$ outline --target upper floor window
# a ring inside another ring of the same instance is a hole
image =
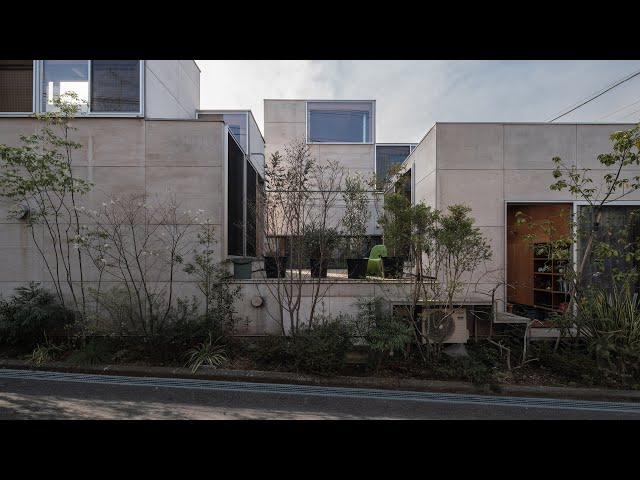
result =
[[[45,60],[43,63],[43,91],[42,112],[54,111],[56,108],[53,103],[54,99],[58,98],[63,94],[69,92],[77,93],[79,101],[89,102],[89,69],[88,60]]]
[[[33,60],[0,60],[0,112],[32,113],[33,109]]]
[[[43,65],[43,98],[42,111],[50,111],[54,108],[53,99],[64,93],[71,91],[76,93],[80,100],[90,103],[90,112],[102,113],[111,112],[140,113],[140,60],[44,60]]]
[[[140,112],[140,60],[92,60],[91,65],[91,111],[98,112]]]
[[[55,111],[54,100],[64,93],[70,92],[75,93],[80,101],[89,103],[89,108],[84,113],[102,115],[142,115],[141,81],[142,75],[142,62],[138,60],[15,60],[11,61],[0,61],[0,114],[29,114],[35,112]]]
[[[342,101],[340,102],[307,102],[307,142],[312,143],[371,143],[373,136],[373,102]]]
[[[379,185],[381,185],[386,181],[391,167],[395,165],[399,165],[403,163],[409,155],[415,146],[407,144],[389,145],[382,145],[378,144],[376,147],[376,174]]]
[[[247,141],[247,128],[248,114],[244,113],[223,113],[223,121],[228,125],[229,129],[245,152],[248,152]]]

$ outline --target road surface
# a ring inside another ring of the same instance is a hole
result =
[[[0,419],[296,419],[636,419],[640,419],[640,404],[618,404],[614,403],[465,395],[335,388],[172,379],[162,379],[4,370],[0,369]]]

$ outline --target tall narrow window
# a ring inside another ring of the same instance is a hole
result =
[[[0,60],[0,112],[19,112],[28,113],[33,111],[33,60]]]
[[[89,60],[44,60],[43,87],[43,91],[42,110],[46,112],[55,110],[53,103],[54,99],[65,93],[70,92],[76,93],[80,101],[89,102]]]
[[[91,70],[91,112],[140,112],[140,60],[93,60]]]
[[[307,138],[309,143],[371,143],[373,137],[372,132],[373,102],[307,102]]]

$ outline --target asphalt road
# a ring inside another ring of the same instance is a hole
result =
[[[457,403],[465,396],[450,396],[454,401],[440,402],[421,400],[389,399],[358,397],[332,396],[332,390],[315,387],[317,394],[247,391],[235,391],[229,388],[216,389],[216,382],[210,382],[210,387],[203,388],[125,385],[114,383],[95,383],[85,382],[82,375],[75,375],[73,381],[58,379],[57,373],[52,375],[50,380],[0,377],[0,419],[234,419],[508,419],[640,419],[640,410],[623,412],[579,409],[565,405],[551,408],[482,404],[482,399],[471,403]],[[491,396],[486,399],[496,401]]]

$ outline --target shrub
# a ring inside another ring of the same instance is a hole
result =
[[[394,350],[402,350],[413,338],[411,326],[403,319],[392,315],[391,306],[382,297],[372,297],[374,298],[361,299],[356,302],[357,313],[356,317],[352,320],[356,334],[375,352],[382,353]]]
[[[279,365],[287,362],[287,346],[286,337],[275,335],[268,335],[257,339],[251,351],[251,358],[260,365]]]
[[[594,357],[600,367],[605,368],[615,374],[637,376],[640,372],[640,299],[637,293],[633,293],[634,288],[630,283],[626,282],[621,285],[613,284],[611,291],[607,292],[593,286],[580,298],[577,323],[589,351]]]
[[[74,312],[60,304],[54,294],[41,286],[39,282],[31,282],[26,286],[21,286],[16,288],[14,293],[8,301],[0,298],[0,341],[12,344],[19,343],[35,343],[42,339],[49,332],[61,331],[66,327],[73,324],[74,318]]]
[[[38,344],[31,354],[27,356],[28,363],[36,367],[39,367],[50,361],[54,360],[64,351],[61,347],[50,342],[45,335],[45,340],[43,344]]]
[[[210,333],[207,340],[187,352],[188,358],[186,365],[192,369],[192,373],[194,373],[204,364],[217,367],[227,360],[224,346],[219,343],[221,339],[219,338],[214,339],[211,333]]]
[[[344,365],[346,353],[351,346],[352,327],[348,323],[335,320],[330,320],[303,327],[291,337],[289,349],[293,364],[298,371],[323,375],[332,375],[339,371]]]
[[[111,350],[105,341],[98,339],[93,339],[87,343],[83,348],[74,352],[67,358],[67,362],[76,366],[101,364],[108,363],[112,358]]]

